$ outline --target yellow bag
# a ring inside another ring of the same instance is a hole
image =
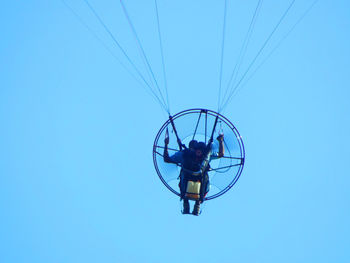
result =
[[[185,197],[188,199],[193,200],[199,200],[200,198],[200,196],[201,182],[188,181],[186,191]]]

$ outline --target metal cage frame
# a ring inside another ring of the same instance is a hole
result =
[[[241,158],[241,163],[237,172],[232,181],[223,189],[217,193],[213,195],[204,198],[204,200],[211,200],[216,198],[224,194],[233,187],[241,175],[244,166],[245,160],[245,151],[243,141],[238,131],[234,125],[224,116],[214,111],[206,109],[200,108],[194,108],[192,109],[184,110],[170,117],[162,126],[158,132],[154,141],[153,148],[153,158],[154,166],[156,170],[157,174],[162,182],[170,191],[180,197],[180,193],[174,189],[166,182],[161,173],[158,166],[157,159],[157,153],[158,155],[157,149],[158,143],[161,135],[168,126],[171,125],[171,121],[175,121],[177,119],[189,114],[200,114],[204,113],[208,115],[212,116],[216,118],[217,117],[227,125],[235,135],[239,146]]]

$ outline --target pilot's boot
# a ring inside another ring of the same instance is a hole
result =
[[[190,212],[190,208],[189,201],[185,199],[183,201],[183,209],[182,213],[185,214],[189,214]]]
[[[200,213],[200,203],[201,202],[197,201],[196,202],[193,209],[192,214],[198,216]]]

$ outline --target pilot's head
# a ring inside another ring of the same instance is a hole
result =
[[[191,150],[195,150],[197,148],[198,142],[195,140],[191,140],[188,145],[188,148]]]
[[[199,158],[203,157],[204,153],[205,155],[206,148],[206,144],[203,142],[198,142],[196,146],[195,152],[196,150],[196,156]]]

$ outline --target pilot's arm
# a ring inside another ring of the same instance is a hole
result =
[[[225,152],[224,147],[224,136],[225,135],[221,134],[217,137],[217,139],[219,143],[219,151],[218,156],[219,158],[223,157]]]

